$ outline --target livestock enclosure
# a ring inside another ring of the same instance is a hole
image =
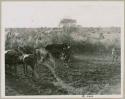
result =
[[[40,62],[37,62],[37,66],[35,69],[40,78],[34,80],[32,77],[32,70],[28,65],[28,71],[27,75],[24,74],[23,69],[23,64],[17,64],[17,71],[16,78],[14,72],[14,68],[12,68],[11,75],[7,72],[5,75],[5,92],[6,96],[27,95],[117,95],[121,94],[121,42],[121,27],[84,27],[77,25],[69,27],[61,25],[68,20],[68,21],[77,22],[72,19],[63,19],[60,23],[62,24],[58,27],[49,27],[27,28],[5,28],[5,51],[9,50],[21,48],[27,48],[29,53],[33,49],[46,48],[46,46],[56,44],[63,44],[65,43],[70,44],[70,61],[66,63],[60,58],[55,58],[54,56],[50,57],[55,62],[53,63],[46,59],[44,63]],[[113,61],[112,50],[114,48],[117,50],[118,54],[114,54],[119,57]]]

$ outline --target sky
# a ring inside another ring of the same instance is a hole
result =
[[[116,26],[120,26],[123,24],[124,20],[124,12],[123,7],[124,9],[124,4],[121,0],[121,2],[115,1],[117,2],[111,1],[113,2],[95,1],[96,2],[92,1],[83,1],[74,2],[62,1],[53,1],[29,2],[13,2],[15,1],[11,2],[7,1],[6,2],[2,2],[2,25],[6,27],[25,27],[23,28],[30,27],[57,27],[61,19],[65,18],[69,18],[76,19],[78,25],[82,25],[84,27],[105,27]]]

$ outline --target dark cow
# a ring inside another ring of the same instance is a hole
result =
[[[5,51],[5,57],[6,71],[8,70],[12,70],[12,66],[13,68],[14,66],[15,76],[17,72],[17,65],[22,64],[23,66],[25,76],[26,75],[28,71],[28,65],[32,70],[32,77],[39,78],[39,76],[36,71],[36,69],[39,63],[41,64],[42,63],[46,61],[47,60],[52,61],[50,62],[54,63],[54,61],[51,54],[44,48],[32,49],[32,50],[29,48],[19,48],[18,46],[18,49],[14,49]]]
[[[37,64],[37,56],[34,54],[24,54],[23,57],[23,62],[24,70],[24,74],[27,74],[28,70],[27,72],[28,68],[27,70],[28,66],[30,66],[32,70],[32,77],[34,77],[39,78],[37,73],[35,69],[35,68]]]
[[[51,53],[55,58],[60,58],[61,53],[63,52],[63,48],[66,47],[66,44],[50,44],[52,45],[48,45],[44,48]]]
[[[5,53],[5,69],[6,73],[9,71],[11,71],[12,74],[12,69],[14,66],[15,75],[16,77],[17,69],[17,65],[21,63],[20,58],[21,55],[22,57],[22,52],[21,52],[17,49],[13,49],[9,50],[6,50]]]
[[[28,54],[24,52],[26,52],[25,50],[21,50],[23,49],[19,47],[16,49],[6,50],[5,53],[5,65],[6,63],[5,69],[7,74],[10,70],[12,74],[12,71],[13,73],[12,68],[14,68],[15,76],[17,75],[17,67],[18,65],[22,65],[24,70],[24,74],[28,73],[27,72],[27,67],[30,66],[33,72],[32,71],[32,75],[34,75],[37,77],[39,76],[36,76],[37,75],[35,71],[35,67],[37,63],[38,58],[39,58],[35,50],[35,49],[31,51],[28,52],[28,50],[27,50]]]
[[[65,63],[68,63],[70,59],[71,49],[71,45],[67,43],[62,43],[64,44],[54,44],[48,45],[44,48],[51,53],[53,57],[63,60],[64,60]]]
[[[31,67],[32,71],[32,77],[36,76],[34,77],[39,78],[39,76],[36,71],[36,69],[39,63],[40,65],[42,63],[49,58],[49,54],[44,48],[40,48],[38,49],[34,49],[33,53],[29,54],[24,53],[22,56],[21,60],[23,61],[24,67],[24,73],[26,74],[28,69],[27,68],[29,65]]]
[[[69,45],[67,45],[67,47],[63,49],[63,55],[64,53],[63,57],[64,55],[64,61],[65,63],[69,63],[70,62],[71,54],[71,46]]]

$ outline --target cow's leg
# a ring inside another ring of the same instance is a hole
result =
[[[5,71],[6,75],[8,73],[7,69],[8,70],[7,64],[5,64]]]
[[[68,69],[69,67],[68,64],[69,66],[68,61],[67,56],[66,56],[64,62],[64,64]]]
[[[34,65],[31,65],[32,73],[32,78],[34,75]]]
[[[118,60],[118,56],[116,56],[116,63]]]
[[[116,56],[114,56],[114,63],[116,60]]]
[[[115,58],[113,54],[112,59],[112,63],[114,63],[114,58]]]
[[[28,66],[29,65],[25,64],[25,72],[27,76],[28,70]]]
[[[117,56],[115,55],[114,54],[113,62],[116,62],[117,60]]]
[[[25,76],[25,64],[23,64],[23,70]]]
[[[11,75],[13,75],[13,65],[9,65],[9,68],[8,68]]]
[[[5,64],[5,73],[10,74],[11,73],[10,66],[7,64]]]
[[[25,77],[26,75],[26,71],[27,73],[26,68],[26,64],[23,64],[23,69]]]
[[[12,72],[13,74],[13,65],[11,65],[7,64],[7,70],[8,74],[13,75]]]
[[[32,65],[32,77],[35,82],[38,78],[39,80],[39,76],[35,69],[36,63],[33,67]]]
[[[14,68],[15,76],[17,79],[17,65],[18,64],[14,65]]]
[[[117,58],[117,62],[119,58],[119,57],[118,55]]]

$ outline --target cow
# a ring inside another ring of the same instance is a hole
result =
[[[22,56],[22,52],[21,52],[17,49],[9,49],[11,50],[6,50],[5,53],[5,72],[8,73],[10,71],[12,74],[12,68],[14,68],[15,75],[16,77],[17,71],[17,65],[20,64],[20,56]]]
[[[60,58],[61,53],[63,52],[63,48],[65,47],[65,44],[49,44],[51,45],[47,45],[45,48],[46,50],[52,54],[52,56],[54,56],[56,58]]]
[[[116,62],[118,60],[119,56],[120,53],[118,52],[121,52],[117,49],[113,47],[112,50],[112,63]]]
[[[24,74],[27,75],[28,70],[27,67],[30,66],[32,70],[32,77],[40,78],[39,77],[39,76],[37,72],[36,73],[36,68],[38,68],[38,64],[44,63],[46,60],[50,60],[52,62],[50,58],[52,58],[50,54],[51,53],[47,53],[49,52],[44,49],[46,48],[38,48],[34,49],[33,53],[30,54],[29,52],[28,54],[26,53],[23,54],[21,59],[19,59],[23,61]]]
[[[45,48],[47,51],[51,53],[53,57],[64,61],[65,64],[66,62],[66,64],[70,61],[71,49],[71,45],[67,43],[62,43],[64,44],[55,44],[47,45]]]
[[[36,69],[38,65],[38,64],[43,63],[47,60],[48,60],[54,64],[54,69],[55,67],[55,61],[54,61],[52,56],[51,53],[50,53],[44,48],[33,48],[32,51],[31,51],[30,48],[24,48],[18,47],[18,49],[14,49],[6,50],[5,53],[5,57],[6,71],[9,70],[11,70],[12,73],[12,69],[10,68],[14,67],[15,75],[17,75],[17,65],[21,64],[22,66],[23,64],[23,70],[25,75],[27,75],[28,69],[28,65],[32,70],[32,77],[39,78],[39,76],[37,72],[36,73]],[[29,52],[28,50],[29,50],[30,50]]]
[[[7,72],[11,71],[12,73],[12,69],[14,66],[14,71],[16,76],[17,74],[17,67],[18,65],[22,65],[23,66],[23,70],[25,75],[27,74],[27,68],[29,65],[32,70],[32,76],[34,76],[35,75],[38,79],[38,76],[35,70],[35,67],[37,63],[38,58],[39,58],[35,50],[35,49],[31,51],[30,49],[29,52],[28,51],[27,49],[25,52],[24,48],[23,51],[21,47],[16,48],[18,49],[14,49],[6,50],[5,53],[5,65],[6,63],[5,68],[6,72]],[[29,53],[26,53],[26,52],[27,51]]]
[[[35,68],[37,64],[37,56],[34,54],[24,54],[23,57],[22,61],[23,61],[24,74],[27,75],[28,69],[27,69],[29,65],[32,70],[32,77],[33,77],[39,78],[39,76],[36,71]]]

